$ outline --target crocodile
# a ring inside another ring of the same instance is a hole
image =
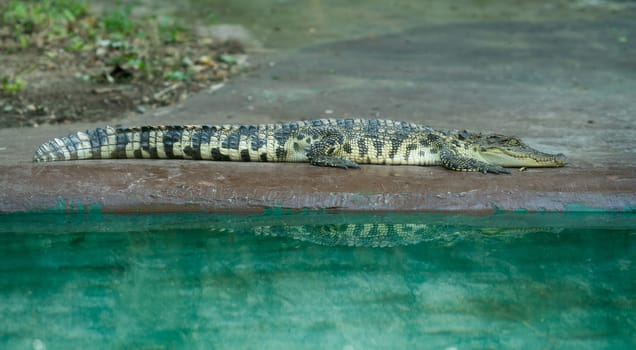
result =
[[[439,165],[452,170],[500,174],[509,172],[508,167],[560,167],[566,164],[564,154],[548,154],[527,146],[519,138],[497,134],[484,134],[470,131],[440,130],[414,123],[380,119],[331,118],[255,125],[239,124],[215,125],[168,125],[119,128],[108,127],[72,133],[67,136],[53,139],[44,143],[36,150],[33,160],[37,162],[88,159],[142,158],[211,160],[218,161],[307,162],[313,165],[347,169],[358,168],[360,164],[415,165],[423,166]]]
[[[540,232],[547,232],[555,234],[561,233],[564,229],[553,227],[465,227],[448,225],[417,223],[357,223],[325,224],[290,224],[283,221],[274,225],[256,225],[250,228],[248,232],[260,236],[282,237],[324,246],[372,247],[376,248],[406,246],[418,244],[427,241],[444,241],[449,242],[458,239],[468,239],[472,237],[507,239],[513,239],[528,234]],[[221,228],[217,231],[234,233],[232,229]]]

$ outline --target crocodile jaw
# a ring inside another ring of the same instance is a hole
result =
[[[560,153],[555,155],[541,152],[534,150],[530,151],[518,152],[511,151],[499,148],[492,148],[485,151],[480,152],[480,156],[488,163],[498,165],[504,167],[561,167],[566,165],[566,157]]]

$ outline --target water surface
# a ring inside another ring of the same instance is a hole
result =
[[[556,215],[505,214],[486,217],[454,216],[388,216],[364,214],[349,216],[303,213],[273,213],[251,216],[204,214],[138,215],[54,214],[0,215],[0,348],[220,348],[324,348],[347,349],[390,348],[490,348],[563,349],[632,348],[636,343],[636,275],[634,264],[636,237],[633,215],[580,214]],[[394,248],[329,247],[282,237],[255,236],[251,227],[282,222],[305,223],[426,221],[435,225],[428,238],[418,244]],[[588,230],[577,225],[595,222]]]

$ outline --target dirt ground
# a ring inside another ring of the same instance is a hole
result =
[[[24,89],[16,93],[8,93],[0,88],[0,128],[17,127],[36,127],[42,124],[63,124],[81,121],[105,121],[131,113],[143,113],[150,109],[180,102],[196,92],[222,82],[245,67],[243,63],[246,57],[242,45],[235,41],[220,41],[196,36],[184,42],[159,45],[146,54],[154,59],[163,61],[180,62],[191,74],[190,79],[166,79],[161,73],[154,77],[137,77],[138,72],[108,64],[117,53],[117,48],[105,47],[79,52],[68,52],[61,48],[43,50],[34,48],[0,55],[1,66],[0,75],[20,75],[26,82]]]

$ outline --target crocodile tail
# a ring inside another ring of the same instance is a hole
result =
[[[83,132],[76,132],[64,137],[56,138],[42,144],[36,151],[33,158],[34,162],[60,161],[67,160],[114,158],[127,158],[125,150],[129,142],[120,142],[129,137],[123,130],[110,127],[100,128]]]
[[[200,146],[198,140],[189,140],[189,144],[185,146],[182,136],[195,129],[200,130],[206,127],[196,126],[147,126],[135,128],[115,128],[109,127],[72,133],[67,136],[53,139],[42,144],[35,152],[33,162],[40,162],[89,159],[115,159],[138,158],[179,158],[200,159]],[[198,152],[193,151],[196,146]]]
[[[40,162],[89,159],[129,159],[133,158],[188,159],[202,159],[220,161],[267,161],[270,157],[268,153],[268,126],[247,126],[237,125],[221,126],[199,125],[162,125],[130,128],[117,128],[109,127],[72,133],[65,137],[56,138],[42,144],[35,152],[33,162]]]

